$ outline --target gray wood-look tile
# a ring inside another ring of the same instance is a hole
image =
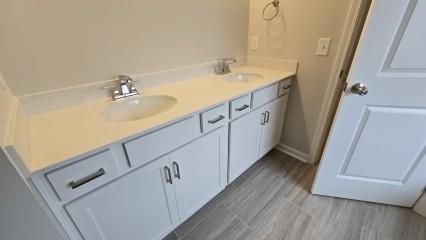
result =
[[[184,240],[221,240],[230,239],[228,240],[238,239],[245,235],[249,231],[249,227],[233,214],[226,208],[222,205],[217,208],[210,214],[195,228],[182,238]]]
[[[263,169],[264,164],[270,159],[270,155],[268,154],[259,160],[255,163],[248,169],[233,181],[231,184],[236,187],[239,187],[244,183],[250,178],[258,172]]]
[[[249,235],[245,236],[245,239],[250,240],[274,240],[278,239],[287,240],[291,240],[295,239],[300,240],[311,240],[319,223],[311,216],[304,212],[292,203],[288,202],[286,198],[283,195],[268,206],[263,213],[258,215],[252,222],[252,229]]]
[[[283,194],[282,187],[284,186],[285,180],[266,168],[264,168],[249,179],[229,196],[222,204],[232,211],[240,218],[251,226],[256,217],[262,214],[271,202],[275,201]]]
[[[224,199],[228,196],[237,188],[232,185],[230,185],[227,187],[220,193],[199,210],[183,223],[175,229],[176,234],[180,237],[182,237],[192,230],[192,229],[200,223],[206,217],[222,203]]]
[[[176,229],[176,234],[172,234],[168,239],[193,239],[208,240],[212,239],[225,240],[305,240],[426,240],[426,218],[414,213],[411,209],[380,204],[322,196],[312,195],[310,191],[318,166],[305,164],[277,151],[273,150],[239,177],[223,192],[184,223]]]
[[[179,240],[179,239],[175,232],[174,231],[172,232],[164,238],[162,239],[165,240]]]
[[[309,214],[313,216],[320,221],[329,219],[333,219],[342,209],[345,205],[346,201],[345,199],[335,198],[317,195],[312,195],[310,192],[317,168],[316,166],[310,166],[306,173],[300,180],[291,190],[287,192],[286,196],[291,202],[297,205]]]
[[[416,213],[410,209],[401,207],[387,205],[381,212],[381,214],[377,214],[373,226],[373,228],[377,229],[378,232],[387,237],[394,239],[414,240],[421,239],[426,239],[426,218]]]

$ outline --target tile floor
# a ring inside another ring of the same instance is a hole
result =
[[[357,239],[402,240],[417,240],[426,239],[426,219],[409,209],[387,205],[312,195],[310,190],[317,167],[300,162],[274,149],[255,164],[232,183],[222,192],[164,239],[187,240],[282,240],[353,240]]]

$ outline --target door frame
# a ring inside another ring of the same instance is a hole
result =
[[[349,11],[345,24],[341,39],[338,48],[335,61],[333,66],[329,83],[326,90],[325,95],[311,146],[311,155],[309,160],[313,164],[318,163],[322,156],[327,139],[333,123],[335,114],[339,105],[343,90],[343,85],[345,87],[346,77],[341,75],[347,75],[351,66],[353,54],[355,52],[360,35],[363,29],[365,20],[370,6],[373,0],[352,0],[350,4]]]

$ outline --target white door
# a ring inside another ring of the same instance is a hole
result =
[[[407,206],[412,206],[426,186],[426,24],[426,1],[406,0],[374,0],[372,4],[349,77],[348,89],[342,98],[312,191],[317,194]],[[368,89],[368,95],[362,96],[362,88],[351,90],[355,83],[363,83]],[[357,90],[361,95],[356,94]]]
[[[231,182],[237,178],[241,174],[246,170],[255,162],[258,160],[259,145],[260,141],[261,131],[261,112],[262,108],[258,108],[235,120],[230,123],[229,140],[229,182]]]
[[[146,240],[161,239],[175,228],[178,222],[177,208],[172,185],[166,181],[165,167],[168,165],[168,158],[163,158],[152,163],[84,197],[66,206],[66,209],[81,233],[84,239],[93,240],[116,240],[120,239],[133,240],[148,239]]]
[[[287,95],[280,97],[269,103],[263,106],[261,111],[264,113],[264,120],[262,123],[261,138],[259,150],[258,159],[262,157],[271,150],[278,144],[279,144],[282,133],[283,125],[284,121],[285,111],[288,96]]]
[[[180,222],[184,221],[222,190],[224,189],[227,183],[227,127],[222,127],[177,150],[169,155],[172,167],[173,176],[173,180],[179,212]]]

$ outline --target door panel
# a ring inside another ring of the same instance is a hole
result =
[[[426,1],[406,0],[374,0],[372,4],[354,59],[348,79],[348,90],[343,94],[313,187],[312,193],[406,206],[412,206],[421,194],[426,184],[426,160],[424,156],[426,143],[426,95],[424,91],[426,87],[426,31],[423,26],[426,21]],[[369,91],[367,95],[361,96],[351,92],[351,87],[356,83],[364,83]]]
[[[411,1],[398,30],[398,34],[395,38],[388,56],[387,63],[389,63],[387,70],[413,72],[420,72],[424,73],[426,70],[426,45],[424,44],[426,41],[426,29],[424,26],[424,15],[426,11],[426,1]]]
[[[284,124],[285,109],[287,102],[288,95],[280,97],[262,107],[262,112],[267,112],[267,120],[263,126],[262,125],[261,138],[259,150],[258,159],[262,157],[271,150],[277,145],[279,144],[282,133],[283,124]]]
[[[252,164],[258,160],[259,147],[261,132],[261,112],[262,108],[254,110],[238,119],[230,123],[229,150],[229,183],[236,179],[239,175],[249,168]]]
[[[383,183],[403,185],[423,158],[426,139],[426,109],[420,109],[400,108],[376,106],[367,107],[350,149],[349,154],[342,170],[342,176],[346,176],[357,177],[365,181],[382,181]]]
[[[210,200],[226,186],[227,180],[227,133],[227,128],[223,127],[208,134],[176,151],[169,155],[171,162],[174,166],[173,170],[174,174],[173,182],[175,190],[179,211],[180,221],[183,222],[185,220]]]
[[[85,239],[95,240],[99,239],[106,240],[127,239],[131,240],[150,239],[161,239],[171,231],[178,222],[174,194],[172,185],[164,181],[164,166],[168,165],[167,159],[162,159],[154,162],[122,178],[118,181],[112,183],[66,206],[66,209],[82,234]]]

